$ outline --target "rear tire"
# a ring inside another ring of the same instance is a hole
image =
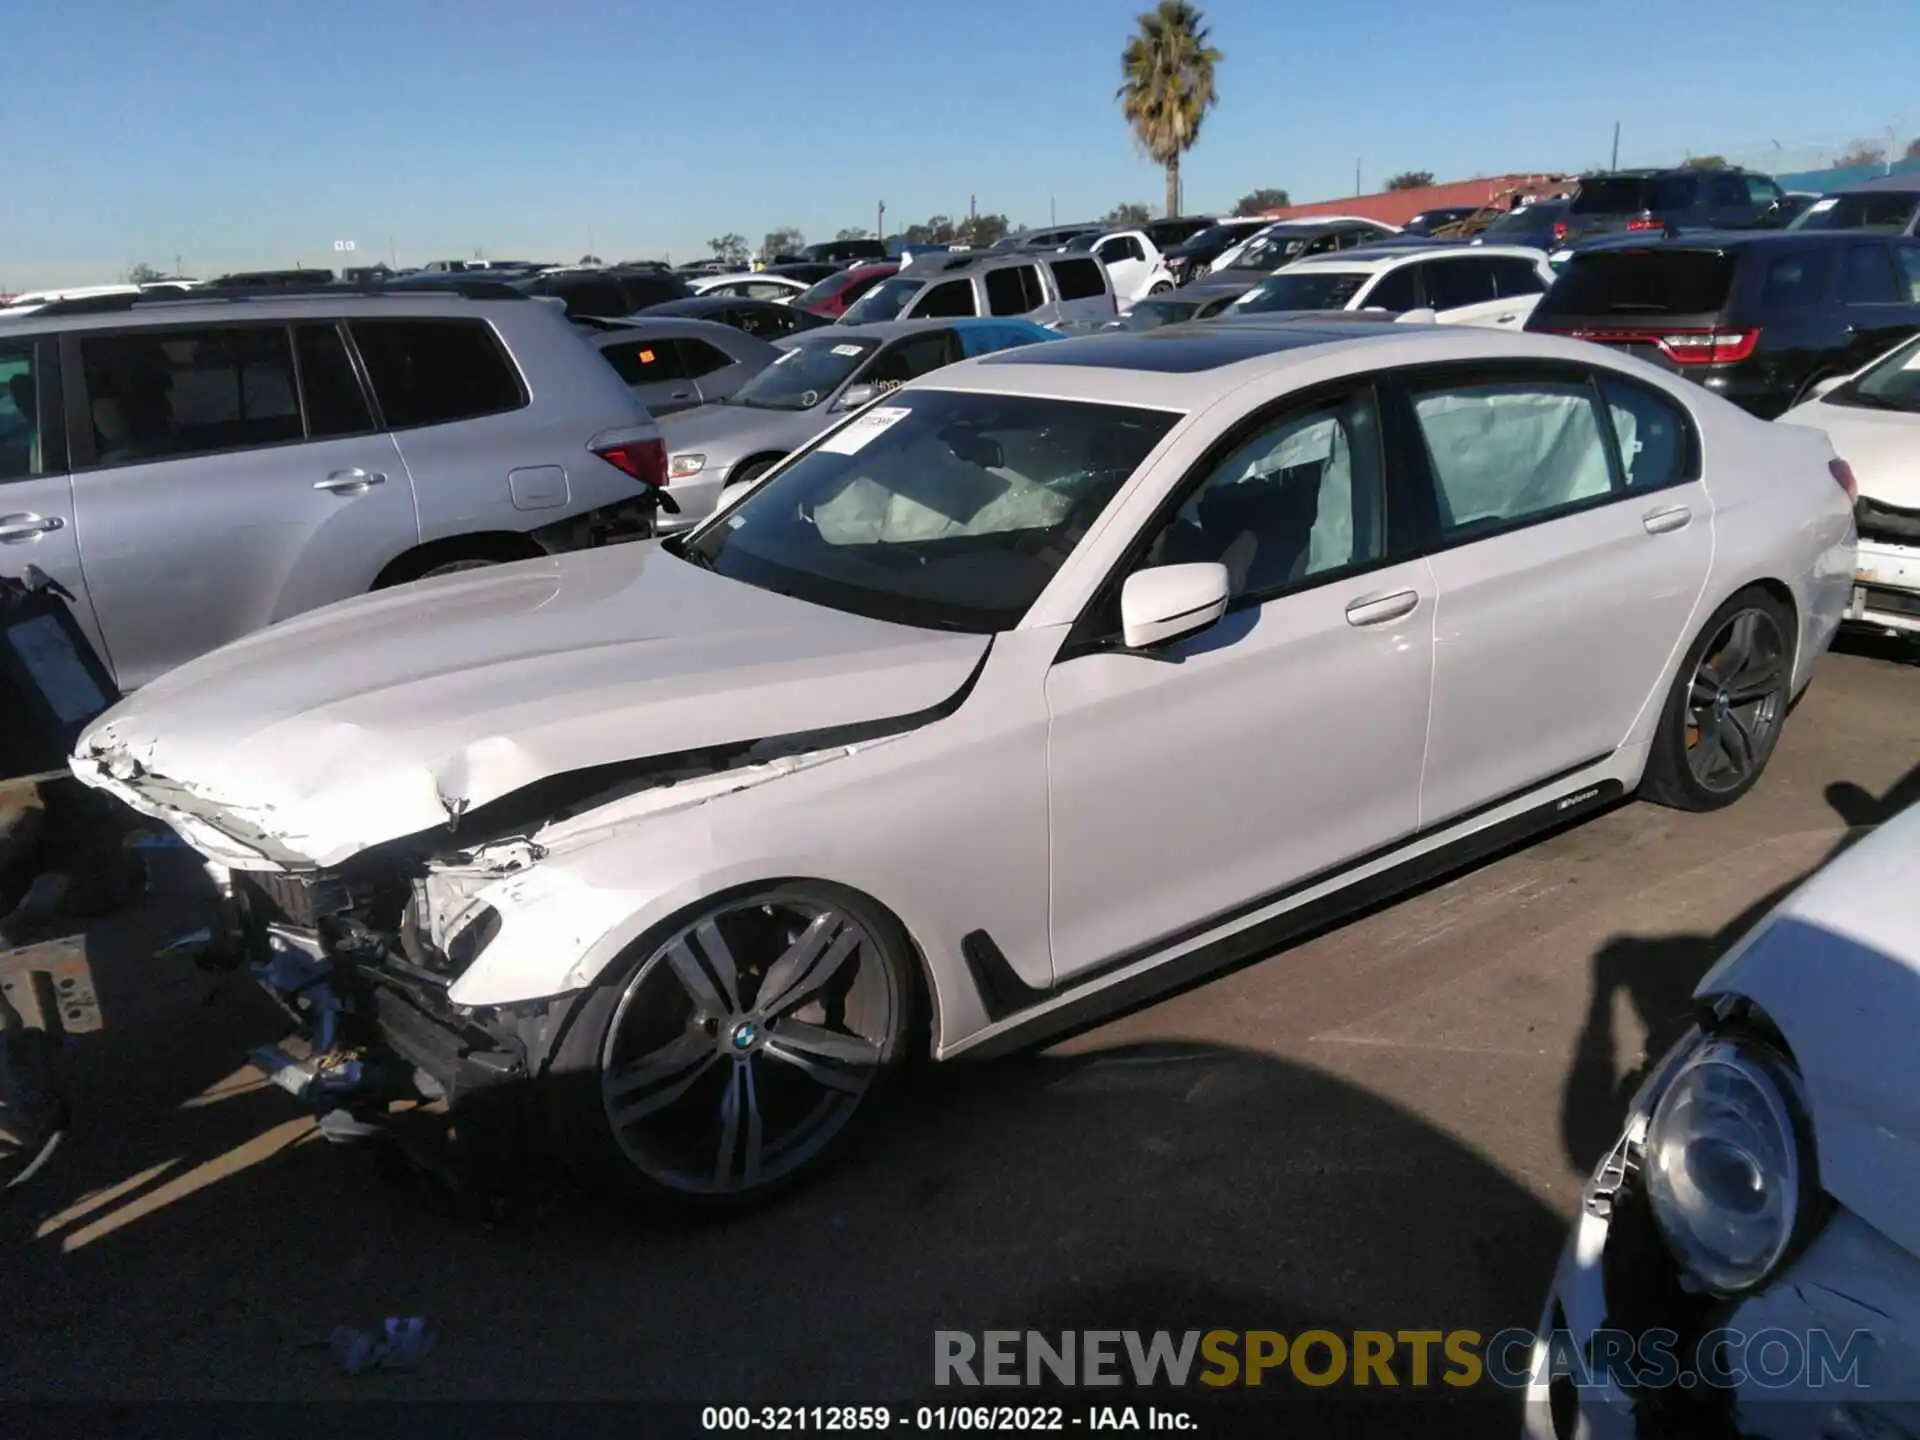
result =
[[[900,923],[868,898],[838,886],[796,880],[752,887],[713,898],[640,939],[572,1014],[549,1073],[550,1103],[555,1129],[568,1158],[614,1180],[654,1212],[692,1216],[729,1214],[761,1205],[818,1175],[892,1092],[924,1033],[925,995],[915,951]]]
[[[1756,784],[1777,744],[1788,707],[1795,656],[1795,626],[1792,608],[1767,591],[1753,586],[1734,595],[1715,612],[1688,649],[1664,705],[1639,790],[1641,798],[1673,808],[1698,812],[1723,808],[1745,795]]]

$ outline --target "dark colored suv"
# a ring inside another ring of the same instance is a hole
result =
[[[1681,169],[1620,171],[1583,177],[1555,237],[1565,243],[1605,234],[1683,230],[1756,228],[1783,223],[1784,192],[1769,176],[1740,169]]]
[[[1559,333],[1612,345],[1696,381],[1762,418],[1776,418],[1820,379],[1851,372],[1920,328],[1920,241],[1860,232],[1787,231],[1690,235],[1660,240],[1604,241],[1574,251],[1527,321],[1529,331]]]
[[[619,317],[634,314],[653,305],[690,297],[692,292],[682,279],[664,270],[648,267],[625,270],[607,269],[558,270],[516,282],[514,287],[529,295],[560,298],[568,316]]]
[[[1920,228],[1920,172],[1909,171],[1865,181],[1815,199],[1792,223],[1791,228],[1802,230],[1867,229],[1909,234]]]

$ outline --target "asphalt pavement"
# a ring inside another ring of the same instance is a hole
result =
[[[883,1401],[928,1394],[936,1329],[1478,1329],[1531,1324],[1582,1179],[1613,1133],[1641,1065],[1683,1025],[1689,989],[1728,942],[1839,845],[1920,795],[1920,668],[1864,641],[1828,658],[1756,791],[1727,812],[1692,816],[1632,803],[1035,1056],[935,1072],[829,1176],[769,1211],[721,1224],[661,1229],[578,1193],[488,1219],[449,1211],[369,1158],[319,1141],[291,1101],[244,1066],[245,1049],[287,1028],[246,982],[147,957],[166,926],[152,911],[120,921],[94,961],[108,1032],[70,1046],[77,1127],[49,1172],[0,1212],[7,1344],[0,1346],[0,1397],[52,1399]],[[414,1313],[438,1322],[439,1344],[417,1370],[346,1377],[319,1344],[335,1326]],[[1512,1423],[1500,1397],[1477,1392],[1432,1400],[1465,1430]]]

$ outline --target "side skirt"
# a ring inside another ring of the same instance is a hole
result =
[[[1222,916],[1155,943],[1151,948],[1122,954],[1054,989],[1036,989],[1023,982],[984,929],[968,933],[961,946],[970,975],[994,1023],[1014,1022],[950,1049],[944,1058],[986,1058],[1029,1047],[1084,1028],[1207,975],[1258,956],[1521,842],[1595,813],[1626,796],[1623,782],[1611,778],[1574,785],[1511,817],[1479,829],[1309,901],[1245,926],[1165,961],[1114,979],[1114,974],[1234,921],[1235,915]],[[1291,895],[1316,888],[1438,832],[1432,831],[1272,892],[1239,908],[1242,916],[1283,902]],[[1472,819],[1471,813],[1437,829],[1442,832]],[[1480,814],[1522,797],[1512,796],[1481,809]],[[1583,763],[1576,772],[1590,770],[1610,756]],[[1535,789],[1545,789],[1568,778],[1560,775]]]

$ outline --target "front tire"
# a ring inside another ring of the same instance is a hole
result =
[[[1720,809],[1743,797],[1756,784],[1776,746],[1788,707],[1795,654],[1792,608],[1756,586],[1737,593],[1715,612],[1688,650],[1664,706],[1640,788],[1642,799],[1691,812]]]
[[[730,488],[750,484],[757,480],[779,462],[778,457],[769,457],[751,461],[739,467],[728,479],[724,488]]]
[[[864,896],[827,884],[792,882],[732,893],[685,914],[635,945],[615,975],[583,1001],[554,1067],[581,1080],[568,1091],[573,1113],[562,1116],[564,1140],[658,1209],[719,1214],[760,1204],[819,1173],[893,1088],[922,1030],[922,988],[912,946],[896,920]]]

